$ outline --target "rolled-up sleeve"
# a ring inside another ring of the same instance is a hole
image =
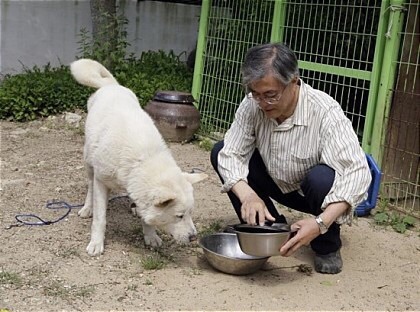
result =
[[[367,192],[372,178],[365,154],[360,145],[357,137],[352,127],[350,120],[343,116],[338,112],[329,112],[333,118],[327,118],[324,125],[327,129],[321,156],[321,161],[334,169],[336,173],[335,179],[332,188],[324,200],[321,208],[324,209],[330,204],[336,202],[346,202],[350,205],[350,209],[346,213],[336,220],[337,223],[344,223],[351,224],[354,210],[367,196]]]
[[[218,155],[218,169],[220,174],[224,181],[222,188],[222,192],[228,192],[235,184],[241,180],[247,181],[249,161],[255,149],[255,136],[254,129],[255,105],[251,100],[244,98],[239,107],[235,115],[235,118],[230,128],[225,135],[224,142],[224,146]]]

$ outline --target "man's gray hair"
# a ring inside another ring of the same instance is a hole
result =
[[[251,48],[247,51],[242,67],[242,82],[245,87],[247,87],[252,83],[270,74],[277,78],[282,84],[286,85],[290,83],[292,79],[299,76],[298,62],[295,53],[288,47],[284,44],[280,43],[269,43],[267,44],[258,45]]]

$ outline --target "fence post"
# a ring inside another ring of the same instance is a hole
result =
[[[284,28],[286,13],[286,3],[282,0],[277,0],[275,1],[273,18],[272,24],[272,28],[270,41],[273,42],[282,42],[284,37]]]
[[[387,122],[388,117],[393,94],[393,87],[395,83],[395,77],[400,47],[401,34],[404,18],[403,9],[404,0],[391,0],[388,10],[390,10],[389,17],[388,28],[385,34],[386,39],[383,58],[381,75],[378,92],[377,102],[374,119],[376,122],[372,132],[372,138],[371,153],[377,161],[380,167],[382,167],[383,147],[386,134]]]
[[[199,106],[199,98],[202,81],[202,74],[204,66],[203,62],[204,58],[203,56],[204,52],[204,48],[206,43],[206,38],[208,23],[209,12],[211,7],[211,0],[203,0],[201,10],[200,17],[198,38],[197,42],[195,62],[193,79],[192,90],[192,95],[197,102],[196,106]]]
[[[389,0],[383,0],[381,4],[379,23],[377,31],[377,36],[375,46],[374,60],[371,73],[368,101],[364,128],[363,132],[362,147],[366,153],[371,153],[372,137],[372,133],[375,121],[375,111],[377,103],[379,84],[384,53],[384,49],[386,37],[384,35],[386,32],[387,23],[389,19],[389,14],[387,13],[389,5]]]

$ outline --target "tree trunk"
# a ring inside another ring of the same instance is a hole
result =
[[[115,51],[118,31],[117,32],[116,0],[90,0],[90,4],[92,21],[92,32],[93,46],[98,49],[99,46],[105,59],[99,60],[98,61],[103,63],[108,69],[112,70],[113,63],[110,57],[112,51]]]

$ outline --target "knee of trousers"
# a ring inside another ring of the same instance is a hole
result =
[[[335,170],[330,167],[326,165],[317,165],[311,169],[301,184],[301,188],[306,197],[307,194],[316,194],[319,196],[325,197],[329,192],[334,182],[335,176]]]
[[[218,172],[218,155],[221,149],[223,148],[224,144],[223,140],[218,142],[213,146],[213,147],[210,154],[210,161],[214,169]]]

